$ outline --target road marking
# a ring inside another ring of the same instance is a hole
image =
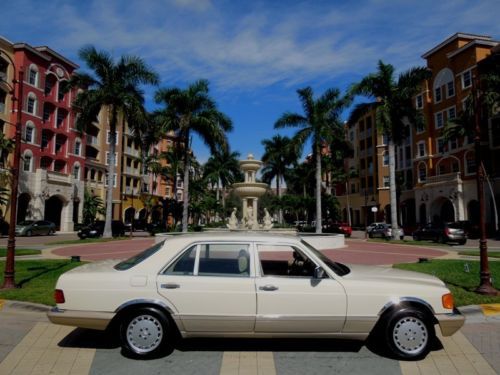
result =
[[[220,375],[276,375],[276,370],[274,362],[274,357],[272,352],[224,352],[220,371]]]
[[[485,316],[491,316],[500,315],[500,304],[481,304],[480,306]]]
[[[83,374],[88,374],[96,351],[95,349],[62,347],[58,344],[76,328],[72,327],[55,325],[50,323],[38,322],[28,333],[15,348],[11,351],[0,365],[0,374],[41,374],[72,374],[76,373]]]

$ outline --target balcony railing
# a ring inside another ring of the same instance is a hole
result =
[[[127,166],[125,168],[125,173],[135,175],[139,175],[140,173],[139,169]]]
[[[91,135],[87,135],[86,137],[86,141],[88,145],[92,145],[96,146],[99,145],[98,138],[95,136]]]
[[[128,195],[137,195],[138,193],[139,188],[138,190],[138,188],[134,188],[130,186],[126,186],[125,189],[125,193]]]
[[[139,155],[139,150],[126,146],[125,149],[125,153],[129,154],[130,155],[138,157]]]
[[[71,184],[72,182],[71,175],[66,174],[58,172],[47,171],[47,176],[49,181],[67,184]]]
[[[427,176],[426,180],[420,182],[427,184],[439,183],[446,182],[456,182],[460,181],[460,172],[454,172],[456,173],[451,173],[434,176]]]

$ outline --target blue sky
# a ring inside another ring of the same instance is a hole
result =
[[[229,138],[232,149],[244,155],[252,151],[259,158],[263,152],[261,141],[278,133],[273,127],[275,120],[286,111],[301,111],[295,90],[310,85],[318,95],[331,86],[343,90],[361,77],[375,70],[378,58],[392,64],[400,71],[412,66],[425,64],[420,55],[457,31],[484,34],[500,39],[500,0],[385,1],[381,0],[337,1],[284,1],[146,0],[58,0],[16,0],[3,7],[0,34],[13,42],[26,42],[34,46],[46,45],[81,65],[77,56],[78,48],[88,44],[107,50],[117,57],[124,53],[142,56],[162,77],[161,86],[184,86],[201,77],[211,82],[211,93],[223,111],[233,119],[234,129]],[[209,157],[209,151],[195,138],[193,145],[196,154],[202,163]],[[155,89],[147,90],[148,109],[156,108],[151,99]],[[287,130],[279,132],[290,136],[294,131]]]

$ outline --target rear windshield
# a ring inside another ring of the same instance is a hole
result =
[[[115,265],[114,268],[117,270],[127,270],[131,268],[140,263],[158,251],[163,245],[165,241],[159,243],[130,258]]]

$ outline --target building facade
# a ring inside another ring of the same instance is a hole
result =
[[[415,107],[422,111],[426,126],[418,128],[412,127],[409,136],[396,150],[396,178],[399,220],[401,225],[411,229],[419,224],[436,221],[447,221],[466,220],[477,224],[479,215],[475,176],[476,168],[473,137],[467,136],[445,141],[443,132],[447,122],[456,118],[464,108],[478,74],[478,64],[487,58],[498,43],[487,36],[457,33],[422,55],[432,74],[431,78],[422,84],[421,91],[415,98]],[[356,192],[350,198],[353,225],[363,225],[363,212],[367,209],[366,197],[373,193],[379,209],[373,219],[390,222],[390,205],[384,207],[388,186],[388,155],[382,135],[368,137],[368,124],[365,118],[354,124],[348,124],[347,135],[357,151],[353,159],[347,161],[348,166],[356,168],[360,171],[360,181],[351,182],[350,192]],[[499,201],[500,186],[496,187],[498,170],[493,159],[500,145],[495,139],[499,139],[498,117],[489,118],[483,133],[485,140],[485,164],[488,181],[485,185],[487,220],[491,230],[499,220],[495,208]],[[344,193],[339,199],[346,220],[347,200]],[[375,110],[369,116],[373,125]],[[375,126],[371,132],[378,133]],[[358,221],[356,211],[360,212]],[[370,177],[363,182],[365,176]]]

